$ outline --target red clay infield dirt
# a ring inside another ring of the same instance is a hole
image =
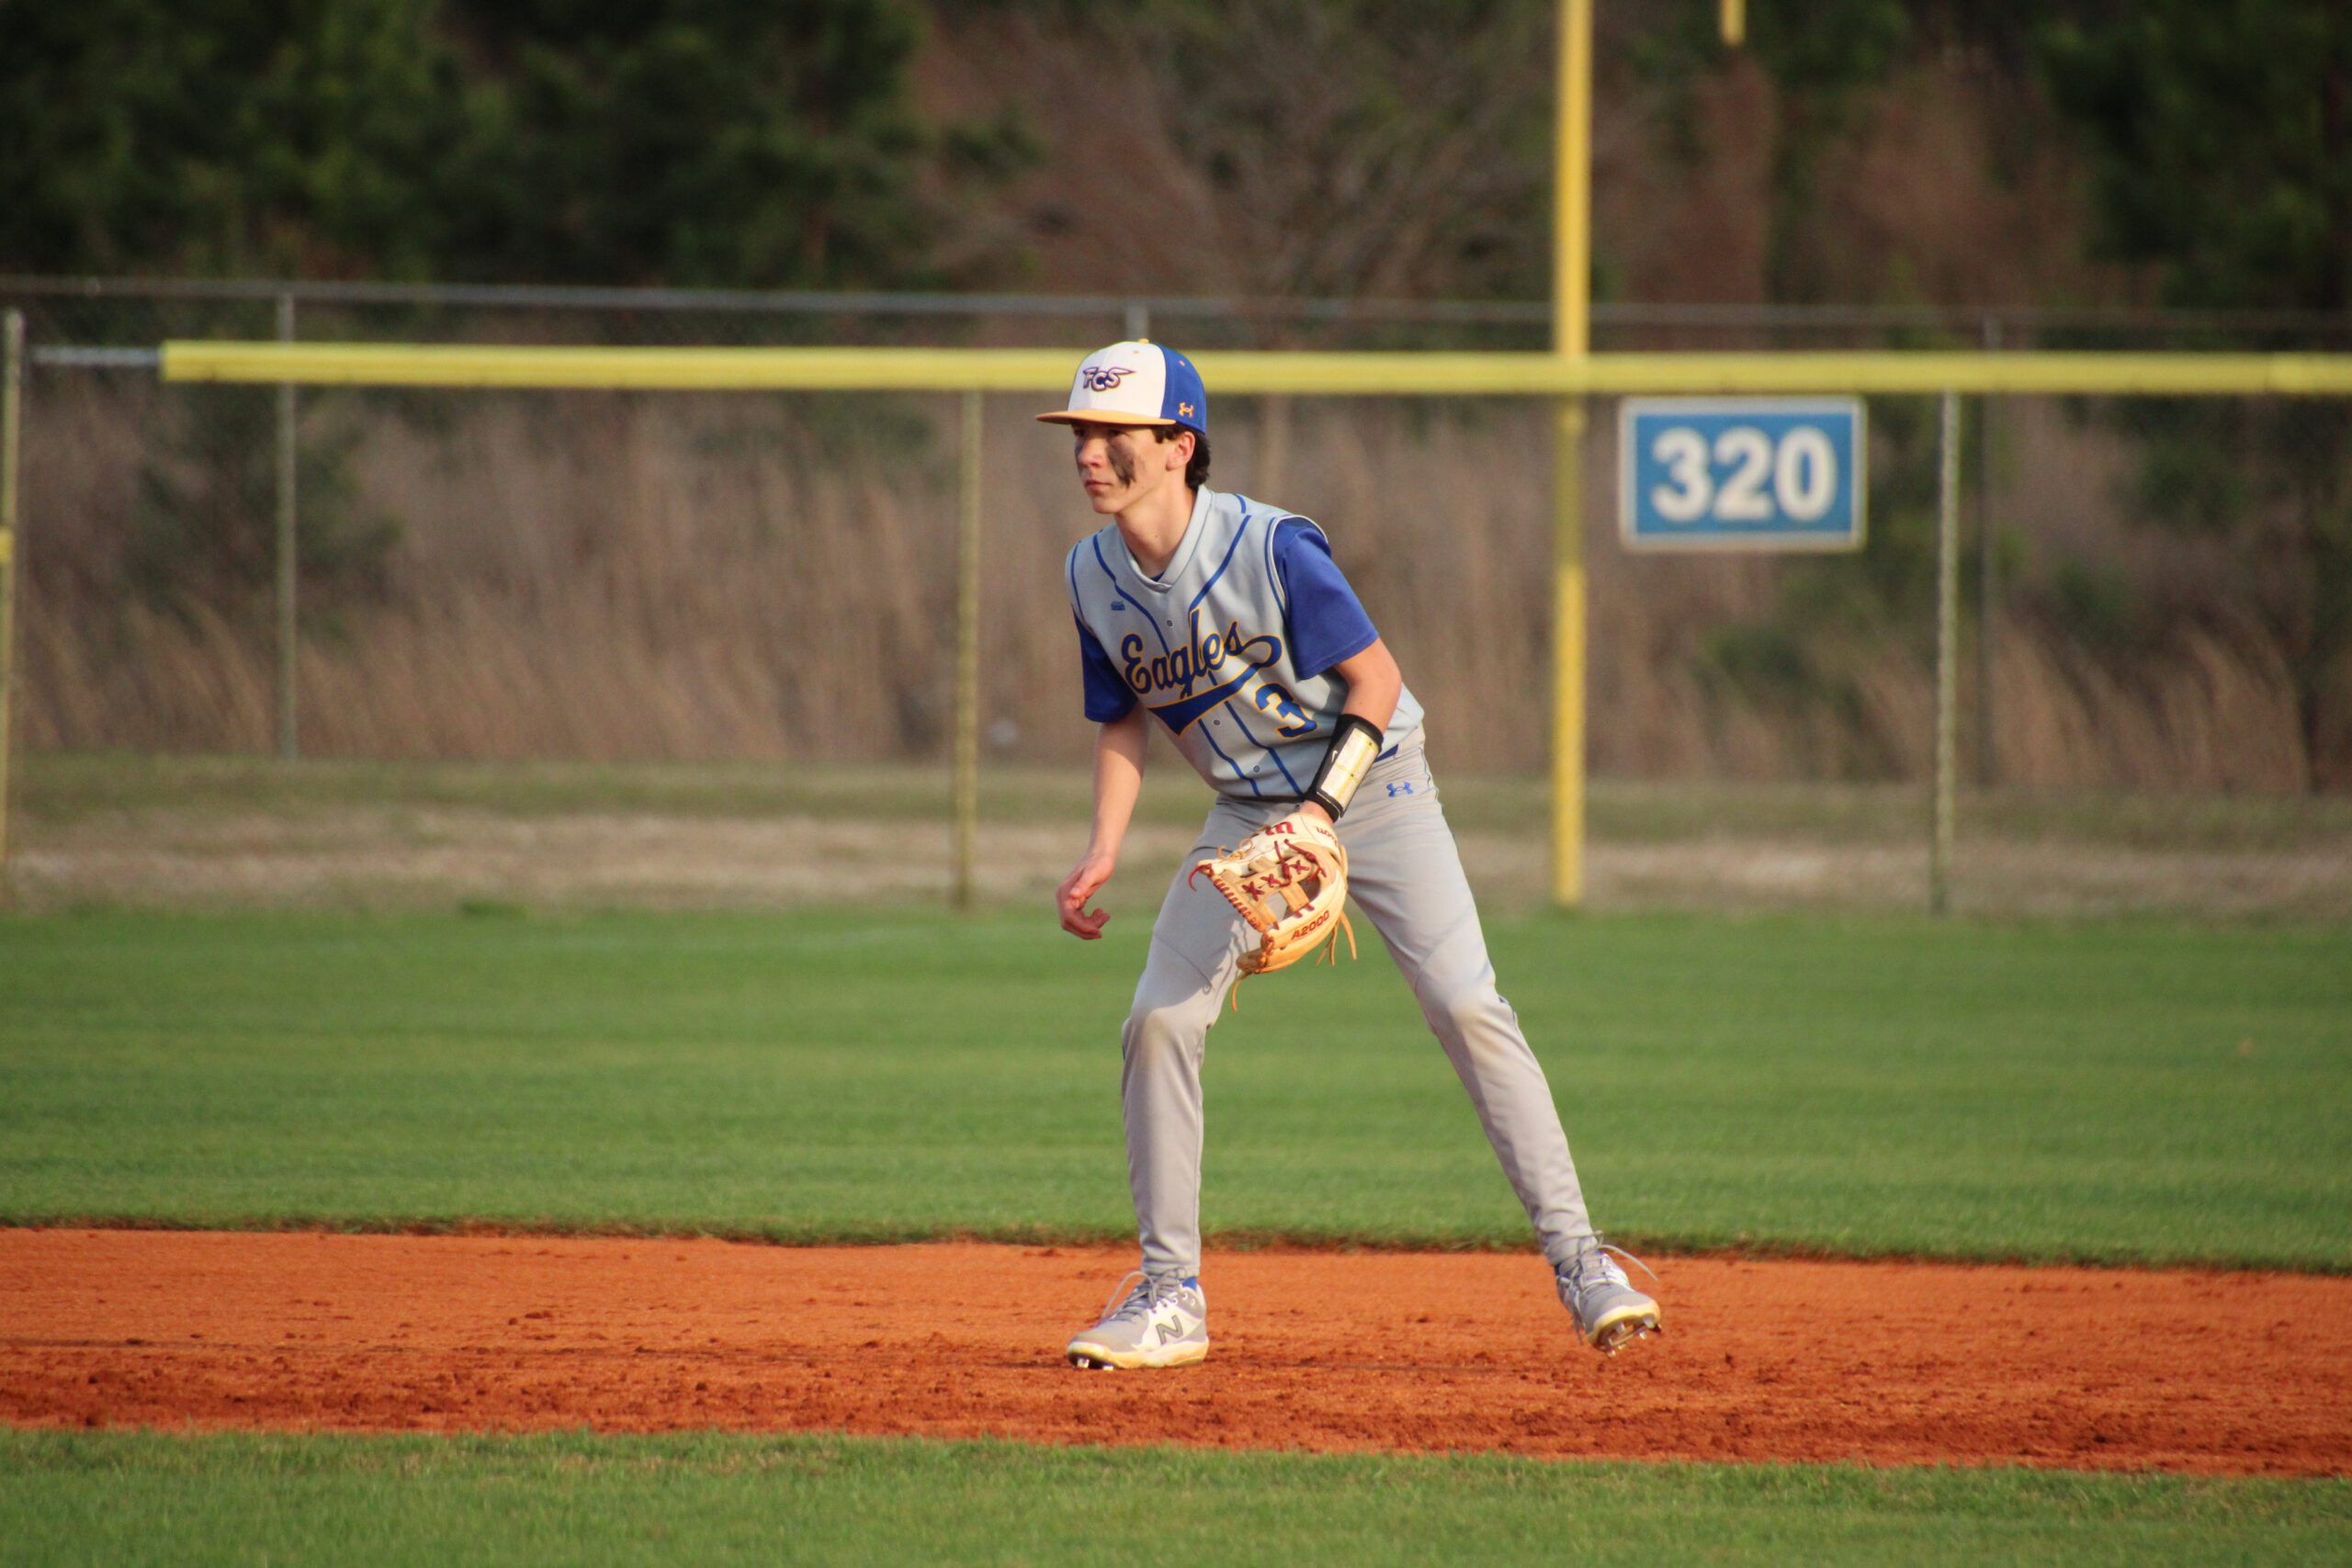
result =
[[[1206,1365],[1168,1372],[1080,1372],[1060,1359],[1060,1344],[1091,1318],[1131,1257],[1124,1251],[967,1246],[802,1248],[695,1241],[0,1230],[0,1423],[355,1430],[803,1430],[1317,1450],[1490,1450],[1549,1457],[1963,1463],[2305,1475],[2352,1473],[2352,1280],[2290,1275],[1657,1258],[1667,1332],[1607,1361],[1573,1341],[1540,1261],[1516,1256],[1239,1252],[1213,1255],[1206,1276],[1216,1347]]]

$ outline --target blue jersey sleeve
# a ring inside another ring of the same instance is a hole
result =
[[[1083,681],[1083,706],[1086,718],[1098,724],[1114,722],[1126,716],[1136,707],[1136,697],[1113,663],[1106,650],[1087,626],[1074,615],[1080,644]]]
[[[1273,544],[1274,563],[1285,595],[1294,663],[1303,676],[1317,676],[1368,648],[1379,635],[1353,591],[1333,559],[1321,531],[1299,519],[1285,519],[1276,525]]]

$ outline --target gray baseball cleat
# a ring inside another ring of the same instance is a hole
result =
[[[1106,1309],[1101,1321],[1069,1342],[1065,1355],[1074,1366],[1097,1370],[1167,1369],[1201,1362],[1208,1356],[1209,1341],[1205,1322],[1205,1298],[1197,1278],[1153,1277],[1137,1273],[1126,1278],[1141,1281]]]
[[[1646,1265],[1622,1249],[1601,1243],[1596,1235],[1589,1247],[1555,1268],[1555,1288],[1561,1301],[1573,1316],[1584,1339],[1605,1355],[1612,1356],[1624,1344],[1654,1332],[1662,1333],[1658,1305],[1652,1298],[1634,1288],[1625,1273],[1610,1254],[1626,1258],[1656,1278]]]

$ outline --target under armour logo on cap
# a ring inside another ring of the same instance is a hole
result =
[[[1199,372],[1181,352],[1146,340],[1131,340],[1112,344],[1088,356],[1076,370],[1067,408],[1036,416],[1046,423],[1124,424],[1177,424],[1206,435],[1206,396]]]

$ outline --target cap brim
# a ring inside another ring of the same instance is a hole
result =
[[[1082,423],[1131,426],[1179,425],[1180,422],[1165,418],[1104,410],[1053,412],[1034,416],[1040,423]]]

